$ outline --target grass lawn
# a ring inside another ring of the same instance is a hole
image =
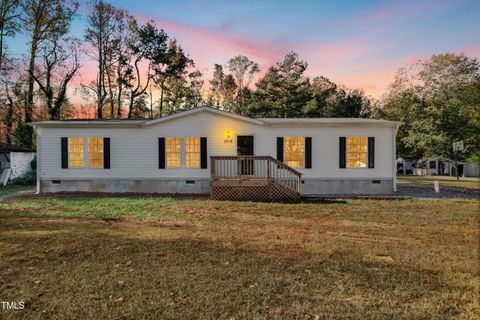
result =
[[[441,186],[459,187],[468,188],[480,189],[480,178],[461,178],[457,181],[455,177],[439,176],[420,176],[404,175],[400,175],[396,177],[400,181],[419,183],[424,184],[428,184],[432,185],[434,180],[439,180]]]
[[[34,192],[34,191],[36,187],[34,186],[29,186],[13,185],[9,185],[6,187],[0,187],[0,199],[5,196],[8,196],[16,194],[23,192]]]
[[[388,201],[358,200],[334,203],[302,204],[279,204],[159,198],[12,199],[0,203],[0,301],[25,301],[25,310],[0,310],[0,319],[345,319],[476,319],[480,318],[479,295],[479,222],[478,203],[474,201]]]

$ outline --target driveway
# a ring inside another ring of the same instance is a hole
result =
[[[440,185],[440,192],[436,193],[433,186],[433,181],[431,185],[418,183],[406,182],[399,180],[397,183],[397,191],[394,196],[408,196],[414,198],[445,199],[451,199],[455,198],[460,199],[480,199],[480,189],[471,188],[457,187],[444,186]]]

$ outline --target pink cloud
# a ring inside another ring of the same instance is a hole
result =
[[[310,61],[308,73],[311,77],[323,75],[338,84],[354,89],[363,89],[367,94],[379,99],[389,84],[393,81],[395,73],[402,67],[410,63],[416,62],[420,57],[412,55],[397,58],[387,59],[372,59],[372,56],[381,48],[355,39],[350,39],[345,41],[332,44],[323,44],[316,47],[318,51],[312,50],[308,51],[311,55],[307,56],[307,61]]]
[[[308,56],[312,58],[313,63],[312,65],[317,67],[328,66],[329,68],[336,67],[340,67],[352,62],[356,59],[366,57],[370,54],[378,50],[379,46],[374,46],[358,38],[349,38],[344,40],[333,42],[323,42],[319,44],[307,45],[302,49]]]
[[[178,38],[185,49],[192,57],[199,66],[207,67],[213,69],[213,63],[225,63],[227,59],[236,55],[241,54],[245,55],[256,61],[265,69],[276,61],[288,51],[285,40],[279,41],[271,41],[265,42],[252,40],[233,34],[230,30],[229,25],[223,25],[219,28],[211,28],[201,27],[184,24],[166,19],[155,19],[156,25],[163,29],[169,34]],[[140,18],[139,20],[146,23],[149,19]]]

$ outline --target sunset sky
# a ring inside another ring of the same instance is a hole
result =
[[[441,0],[397,1],[313,1],[306,0],[286,1],[276,0],[250,1],[180,0],[170,1],[146,0],[126,1],[109,1],[115,6],[124,8],[143,22],[152,19],[172,37],[176,37],[199,69],[209,78],[215,63],[225,64],[230,57],[242,54],[258,62],[263,71],[290,51],[297,51],[301,58],[309,62],[308,76],[324,75],[337,83],[353,88],[361,88],[374,97],[380,97],[398,68],[417,59],[426,58],[435,53],[454,52],[480,57],[480,0],[445,1]],[[86,2],[82,2],[79,14],[73,26],[73,33],[82,39],[85,25]],[[88,82],[95,73],[92,63],[85,61],[78,81]],[[11,52],[18,54],[24,50],[20,40],[8,45]]]

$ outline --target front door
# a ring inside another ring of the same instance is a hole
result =
[[[237,136],[237,156],[243,156],[254,155],[254,136]],[[239,163],[239,171],[240,175],[254,175],[254,160],[240,160]]]

